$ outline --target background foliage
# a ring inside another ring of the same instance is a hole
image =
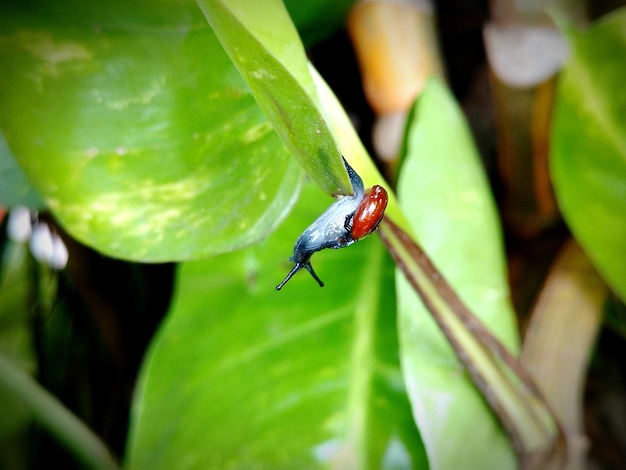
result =
[[[4,207],[29,206],[60,233],[70,253],[69,267],[59,274],[32,260],[24,245],[4,238],[0,290],[0,351],[38,380],[97,433],[120,461],[131,468],[295,468],[325,466],[369,468],[457,468],[472,460],[479,468],[514,468],[516,457],[503,431],[414,293],[405,284],[377,236],[344,250],[315,254],[315,267],[327,286],[322,290],[305,274],[298,275],[278,294],[273,289],[291,267],[287,260],[298,234],[332,202],[328,194],[346,192],[346,178],[330,138],[355,162],[366,183],[395,187],[395,173],[387,171],[390,183],[384,183],[321,81],[306,68],[305,50],[353,117],[368,149],[371,119],[343,28],[352,1],[285,2],[295,30],[281,8],[252,8],[242,22],[227,8],[213,19],[217,38],[196,2],[23,2],[4,1],[0,13],[0,202]],[[489,100],[465,84],[485,80],[476,69],[484,61],[479,27],[488,14],[484,5],[472,4],[456,11],[440,5],[440,32],[451,92],[441,81],[430,81],[407,120],[392,214],[404,214],[406,222],[463,299],[511,350],[518,351],[520,340],[505,270],[505,254],[509,257],[514,300],[521,319],[568,228],[559,223],[531,242],[508,235],[508,253],[503,246],[497,202],[499,190],[493,159],[493,136],[484,111],[472,115],[472,103],[489,107]],[[620,84],[624,73],[624,11],[618,11],[585,31],[567,30],[571,53],[560,80],[550,141],[553,181],[566,224],[615,293],[610,309],[615,330],[608,330],[613,347],[623,352],[621,302],[626,295],[626,217],[626,156],[623,132],[626,106]],[[75,459],[53,440],[33,421],[41,423],[35,412],[1,387],[0,461],[5,468],[26,468],[53,461],[76,466]],[[544,257],[543,263],[524,261],[524,283],[515,283],[515,268],[530,250]],[[606,355],[621,378],[623,365],[614,351]],[[611,436],[617,460],[626,456],[618,437]],[[460,100],[473,127],[473,139],[456,99]],[[231,7],[251,8],[256,2],[232,1]],[[242,77],[260,79],[258,90]],[[256,61],[245,61],[249,50],[255,50]]]

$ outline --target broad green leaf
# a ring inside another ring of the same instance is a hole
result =
[[[626,73],[626,35],[626,9],[621,9],[603,19],[584,32],[568,31],[568,37],[571,48],[571,56],[563,71],[559,81],[551,140],[551,171],[558,202],[564,217],[575,236],[608,284],[622,299],[626,300],[626,98],[623,90]]]
[[[142,31],[172,31],[177,29],[183,31],[203,27],[206,23],[194,0],[109,0],[101,2],[86,2],[78,0],[3,0],[4,4],[12,3],[17,6],[26,8],[30,11],[35,11],[43,17],[68,26],[80,28],[86,27],[93,28]]]
[[[516,354],[518,345],[514,315],[508,300],[508,290],[497,215],[485,175],[462,114],[451,95],[440,81],[432,79],[423,91],[408,122],[405,157],[398,183],[398,196],[401,206],[424,249],[461,298],[497,337]],[[415,418],[426,447],[431,467],[438,469],[466,468],[469,461],[474,468],[489,469],[515,468],[515,458],[506,436],[428,312],[402,274],[398,270],[397,282],[400,339],[402,366]]]
[[[314,268],[327,285],[322,290],[306,271],[298,273],[280,293],[273,289],[292,266],[287,260],[297,235],[332,201],[310,184],[286,224],[261,245],[204,261],[184,263],[179,271],[174,303],[168,318],[147,357],[135,399],[127,464],[131,468],[328,468],[425,468],[423,449],[410,414],[398,363],[398,349],[394,313],[393,266],[376,236],[342,250],[328,250],[313,256]]]
[[[30,185],[26,177],[12,155],[4,137],[0,133],[0,206],[10,207],[19,206],[26,206],[32,208],[42,208],[44,204],[40,197]]]
[[[86,26],[122,29],[142,29],[165,30],[179,28],[190,29],[206,26],[206,20],[195,0],[110,0],[99,2],[45,0],[34,0],[38,10],[47,16],[78,26]],[[349,9],[355,0],[286,0],[285,4],[306,45],[313,44],[342,28]]]
[[[308,71],[307,58],[300,40],[284,6],[280,0],[271,0],[260,2],[253,0],[197,0],[220,41],[254,94],[255,98],[282,139],[286,146],[298,160],[307,173],[323,190],[332,195],[351,194],[352,189],[333,136],[319,108],[315,87]]]
[[[233,249],[259,241],[275,228],[293,203],[302,174],[259,109],[249,91],[209,28],[133,29],[77,27],[38,13],[37,9],[14,10],[4,5],[0,13],[0,67],[4,73],[0,85],[0,126],[13,153],[32,184],[61,223],[76,238],[111,256],[147,261],[192,259]]]

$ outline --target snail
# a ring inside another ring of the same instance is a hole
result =
[[[378,226],[383,218],[388,199],[386,190],[382,186],[376,185],[366,191],[360,177],[344,158],[343,161],[353,188],[354,194],[349,196],[342,196],[336,201],[309,226],[297,239],[290,260],[295,263],[291,270],[280,284],[275,287],[279,290],[301,269],[306,269],[322,288],[324,284],[314,271],[310,259],[313,254],[326,248],[338,249],[346,247],[362,239],[373,232]]]

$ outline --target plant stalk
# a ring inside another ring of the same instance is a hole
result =
[[[560,425],[529,374],[525,371],[518,361],[465,306],[444,278],[436,269],[424,251],[413,241],[411,237],[387,217],[380,226],[380,234],[396,263],[420,297],[453,348],[456,354],[468,371],[474,383],[481,392],[509,435],[520,460],[522,468],[545,468],[545,462],[559,460],[561,456],[562,433]]]
[[[0,386],[22,401],[38,423],[49,431],[52,436],[65,446],[88,468],[106,470],[119,469],[120,467],[104,444],[92,431],[60,402],[17,366],[12,363],[5,355],[0,353]]]

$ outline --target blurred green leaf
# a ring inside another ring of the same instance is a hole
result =
[[[12,155],[4,137],[0,134],[0,205],[5,207],[24,206],[31,208],[42,208],[44,205],[40,197],[30,185],[26,177],[20,168]]]
[[[423,449],[412,420],[399,369],[393,286],[393,266],[376,236],[343,250],[328,250],[315,255],[312,262],[326,285],[323,289],[303,270],[279,293],[274,288],[292,266],[287,260],[297,235],[324,210],[331,200],[312,185],[308,185],[298,206],[282,228],[260,245],[200,262],[185,263],[179,271],[174,305],[147,358],[135,400],[127,465],[132,468],[320,468],[329,466],[357,468],[426,468]]]
[[[193,259],[247,245],[266,237],[286,214],[294,200],[302,174],[255,103],[246,86],[208,27],[197,29],[174,28],[165,30],[76,27],[31,10],[15,10],[3,5],[0,15],[0,65],[4,74],[0,86],[0,127],[21,167],[64,227],[76,238],[111,256],[146,261]]]
[[[626,9],[621,9],[603,19],[584,32],[568,31],[568,37],[571,48],[571,56],[560,77],[555,108],[551,142],[551,170],[558,203],[570,228],[601,274],[615,292],[626,302],[626,134],[624,125],[626,121],[626,96],[623,91],[626,72],[626,35]]]
[[[314,44],[335,32],[343,28],[351,6],[355,3],[356,0],[285,0],[285,5],[302,38],[305,45]]]
[[[514,313],[509,303],[503,251],[497,214],[481,164],[462,114],[448,90],[441,82],[431,79],[423,91],[408,122],[404,161],[398,181],[398,199],[411,225],[424,249],[461,298],[477,316],[512,352],[517,353],[518,343]],[[469,461],[474,468],[493,469],[515,468],[516,463],[514,454],[496,419],[456,358],[453,351],[425,307],[402,274],[398,272],[399,327],[402,364],[415,419],[423,437],[431,466],[440,469],[466,468]]]
[[[76,26],[84,26],[130,30],[162,30],[202,28],[206,26],[206,20],[195,0],[109,0],[105,2],[86,2],[78,0],[15,0],[15,4],[29,4],[29,8],[35,8],[47,17]],[[314,44],[342,28],[349,9],[356,0],[286,0],[285,5],[306,45]]]
[[[113,29],[138,32],[142,31],[163,32],[178,30],[185,31],[203,27],[205,23],[204,17],[198,8],[195,0],[109,0],[105,2],[84,2],[80,0],[3,0],[4,5],[37,13],[40,17],[51,20],[56,24],[82,28]]]
[[[352,194],[352,189],[333,135],[321,112],[315,86],[309,74],[306,55],[296,31],[281,1],[275,0],[260,2],[253,0],[197,0],[220,41],[253,92],[256,99],[287,147],[298,160],[309,176],[326,192],[331,195]]]

